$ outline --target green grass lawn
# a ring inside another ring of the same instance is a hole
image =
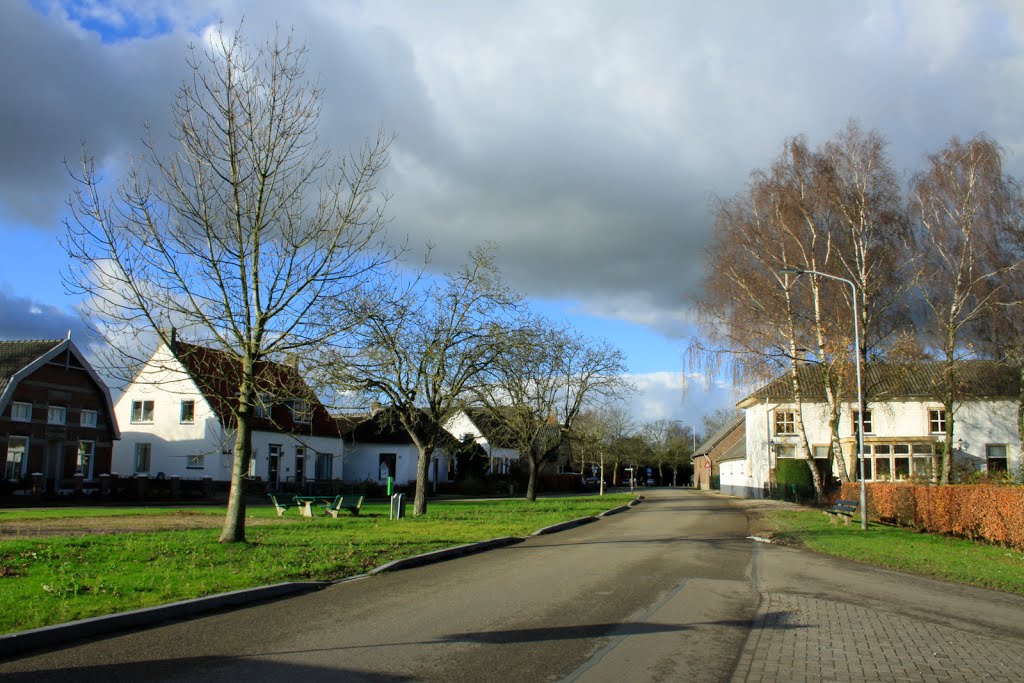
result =
[[[390,522],[387,504],[365,504],[359,517],[343,514],[337,518],[300,518],[293,509],[278,519],[270,506],[250,507],[246,515],[256,523],[247,526],[247,544],[218,544],[219,528],[64,536],[29,536],[20,540],[0,541],[0,634],[282,581],[336,579],[359,574],[388,561],[446,547],[503,536],[523,536],[548,525],[594,514],[627,503],[632,497],[620,495],[542,499],[534,503],[516,501],[430,502],[427,516]],[[158,524],[161,517],[188,514],[223,516],[224,508],[190,508],[185,511],[157,508],[66,509],[0,512],[0,527],[17,520],[37,530],[75,518],[145,515]]]
[[[852,525],[832,524],[821,511],[774,511],[768,516],[776,530],[775,537],[784,542],[794,543],[818,552],[913,574],[1024,595],[1024,553],[1016,550],[965,540],[872,523],[865,533],[855,521]]]

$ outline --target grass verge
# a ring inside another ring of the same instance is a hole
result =
[[[0,512],[0,527],[11,521],[32,522],[25,538],[0,542],[0,634],[284,581],[337,579],[355,575],[389,561],[447,547],[503,536],[524,536],[548,525],[597,513],[629,502],[629,494],[600,497],[578,497],[524,501],[431,502],[428,516],[389,521],[387,504],[364,504],[361,515],[305,519],[291,513],[278,519],[271,507],[250,507],[246,516],[258,522],[247,527],[247,544],[218,544],[219,528],[61,536],[39,536],[48,524],[63,525],[70,519],[91,518],[116,530],[118,518],[139,513],[158,526],[162,517],[183,514],[173,509],[108,509],[106,515],[96,508]],[[223,516],[224,508],[204,508],[194,514]]]
[[[828,518],[819,511],[778,511],[767,514],[775,530],[775,538],[785,543],[796,544],[821,553],[913,574],[1024,595],[1024,553],[1011,549],[968,540],[917,532],[910,529],[872,524],[865,534],[858,525],[831,524]]]

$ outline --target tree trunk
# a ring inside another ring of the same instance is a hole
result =
[[[427,514],[427,503],[429,471],[432,455],[434,448],[433,444],[429,445],[425,444],[418,446],[418,452],[417,475],[413,514],[415,516],[421,516]]]
[[[227,509],[223,528],[219,539],[220,543],[245,543],[245,477],[248,471],[252,453],[252,437],[251,408],[254,396],[254,363],[251,355],[247,354],[241,359],[242,381],[239,390],[239,403],[236,415],[236,437],[233,453],[232,475]]]
[[[537,459],[531,455],[528,459],[529,469],[529,475],[526,496],[526,500],[532,502],[536,500],[537,493],[538,467]]]

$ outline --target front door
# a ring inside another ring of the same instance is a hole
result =
[[[64,441],[60,440],[51,440],[47,442],[46,459],[44,471],[47,480],[46,484],[47,492],[56,493],[61,487],[63,476]]]
[[[296,447],[295,466],[295,481],[300,484],[304,482],[305,478],[304,470],[305,460],[305,451],[303,447]]]
[[[279,478],[281,455],[281,446],[272,444],[269,446],[268,469],[268,481],[272,484],[278,484]]]

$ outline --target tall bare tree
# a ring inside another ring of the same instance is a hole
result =
[[[926,169],[914,176],[911,185],[911,207],[921,260],[917,279],[918,289],[930,315],[932,343],[940,349],[944,367],[941,390],[945,414],[943,454],[935,456],[932,478],[939,483],[948,483],[954,442],[955,414],[960,398],[957,360],[971,353],[972,329],[1004,301],[1007,277],[1021,266],[1017,251],[1009,248],[1019,227],[1016,183],[1003,172],[1001,149],[991,137],[981,134],[965,142],[955,137],[940,151],[928,156]]]
[[[117,187],[109,192],[95,161],[83,151],[80,171],[72,172],[80,186],[71,200],[65,243],[72,262],[65,279],[70,290],[88,295],[87,320],[111,344],[105,366],[115,376],[129,380],[156,340],[171,345],[171,329],[224,353],[237,365],[237,394],[226,397],[237,429],[228,508],[220,541],[245,541],[244,477],[251,457],[251,418],[261,389],[260,362],[300,353],[311,359],[355,324],[351,311],[326,317],[322,310],[325,300],[355,299],[377,278],[386,277],[393,254],[383,243],[385,198],[376,189],[388,161],[389,137],[379,134],[354,154],[340,159],[320,145],[316,136],[322,90],[306,79],[306,50],[289,35],[253,46],[241,31],[225,32],[223,26],[206,49],[190,48],[191,78],[181,85],[173,105],[172,150],[165,153],[152,136]]]
[[[418,447],[418,457],[414,515],[426,514],[430,462],[444,433],[443,422],[466,401],[483,378],[483,372],[501,357],[507,341],[502,332],[507,321],[520,306],[521,297],[506,286],[489,248],[479,248],[469,253],[469,262],[458,270],[433,281],[417,278],[414,283],[376,292],[377,302],[371,307],[354,336],[354,346],[337,355],[338,361],[328,375],[338,386],[352,388],[391,407],[389,411]],[[344,309],[349,303],[339,299],[336,303]]]

